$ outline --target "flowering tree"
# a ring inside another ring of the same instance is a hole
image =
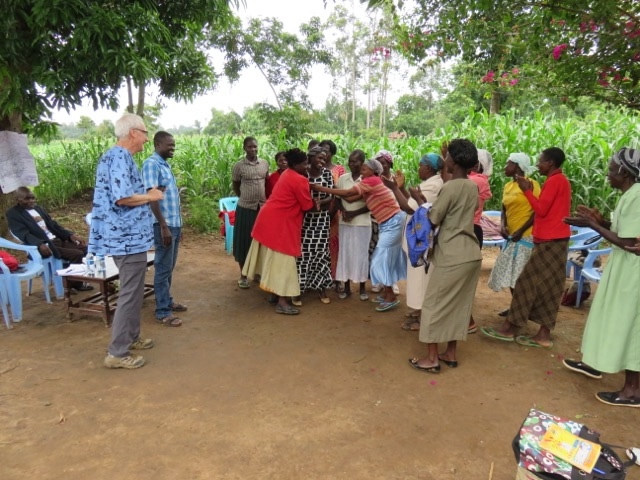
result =
[[[640,110],[640,2],[632,0],[459,0],[453,3],[434,0],[417,0],[410,5],[400,0],[360,0],[372,6],[393,10],[395,21],[395,38],[403,54],[418,65],[429,65],[448,59],[460,59],[475,66],[479,86],[486,89],[492,98],[492,111],[498,111],[499,94],[509,89],[537,89],[562,98],[582,95]]]

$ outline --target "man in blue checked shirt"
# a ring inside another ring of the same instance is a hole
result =
[[[151,202],[150,206],[155,218],[154,229],[155,259],[154,263],[155,269],[154,283],[156,304],[155,318],[161,325],[169,327],[180,327],[183,323],[173,312],[185,312],[188,307],[174,301],[170,292],[172,280],[172,273],[177,261],[182,225],[179,191],[170,165],[167,160],[173,157],[175,149],[175,141],[172,135],[164,131],[158,131],[154,137],[154,144],[155,152],[144,161],[142,170],[145,189],[157,188],[164,192],[164,198],[159,201]]]

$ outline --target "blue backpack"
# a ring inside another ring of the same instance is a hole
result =
[[[425,270],[428,271],[430,261],[427,260],[427,255],[430,244],[430,234],[432,230],[432,225],[427,215],[431,207],[429,206],[421,206],[417,209],[408,223],[406,229],[406,234],[408,250],[408,254],[410,262],[413,267],[425,266]]]

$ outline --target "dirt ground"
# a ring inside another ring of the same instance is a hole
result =
[[[561,366],[562,357],[576,358],[587,310],[562,307],[551,350],[530,349],[474,335],[459,345],[459,369],[444,368],[439,376],[417,372],[408,366],[407,359],[425,352],[415,333],[401,330],[404,308],[384,313],[375,313],[373,302],[360,302],[357,296],[341,301],[333,292],[331,305],[324,305],[312,294],[303,298],[302,315],[291,317],[275,314],[256,284],[248,291],[236,287],[238,268],[217,236],[199,236],[187,232],[174,278],[174,298],[189,305],[182,328],[166,328],[155,323],[153,298],[145,300],[142,322],[144,336],[155,339],[156,347],[143,353],[149,363],[138,371],[108,370],[101,366],[110,335],[98,317],[84,317],[68,324],[62,300],[47,306],[37,281],[34,295],[25,299],[24,320],[10,331],[0,327],[0,479],[28,479],[322,479],[478,479],[513,480],[516,467],[510,443],[531,406],[580,421],[601,432],[604,441],[624,445],[639,444],[640,411],[606,406],[593,398],[596,391],[619,389],[623,375],[609,375],[599,382],[568,371]],[[485,285],[497,251],[487,249],[473,312],[479,325],[498,325],[497,312],[508,306],[509,292],[493,293]],[[82,207],[54,214],[60,222],[82,231]],[[640,479],[640,467],[632,467],[627,479]]]

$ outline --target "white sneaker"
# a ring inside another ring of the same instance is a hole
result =
[[[142,367],[146,363],[143,357],[138,355],[132,356],[131,355],[124,357],[116,357],[108,353],[104,360],[104,365],[106,368],[115,369],[121,368],[130,369],[134,369]]]
[[[634,455],[635,457],[635,463],[640,466],[640,448],[628,448],[626,452],[629,459],[633,459]]]
[[[399,287],[398,285],[394,283],[392,286],[393,293],[397,295],[400,293]]]
[[[374,293],[378,293],[382,291],[383,287],[382,285],[375,285],[371,287],[371,292]]]

